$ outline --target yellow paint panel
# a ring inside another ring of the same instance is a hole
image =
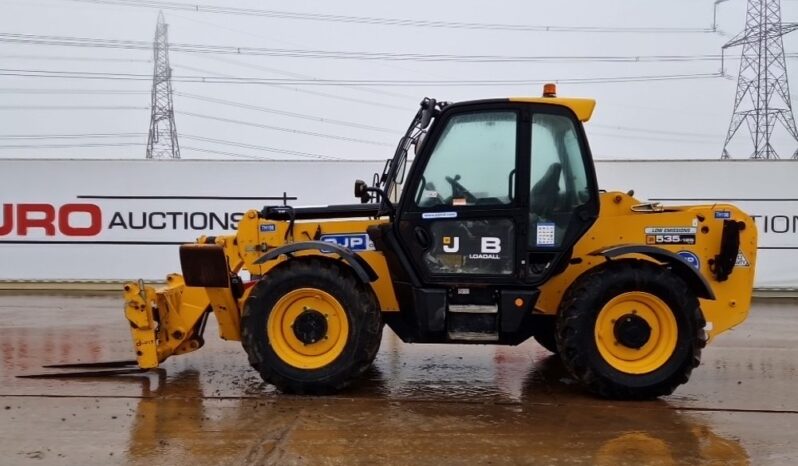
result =
[[[539,97],[512,97],[508,99],[514,102],[537,103],[551,105],[557,105],[566,107],[573,111],[579,120],[583,122],[589,121],[595,108],[596,102],[594,99],[578,98]]]
[[[705,277],[716,296],[715,300],[700,299],[701,309],[708,323],[707,331],[710,338],[741,323],[747,317],[750,307],[757,248],[757,231],[752,218],[731,204],[720,204],[693,206],[668,206],[666,212],[635,212],[631,208],[641,202],[621,192],[608,192],[601,195],[600,217],[574,247],[573,258],[582,260],[572,264],[562,273],[555,276],[541,286],[541,294],[536,306],[539,313],[556,314],[563,295],[571,284],[590,269],[605,262],[604,258],[589,253],[615,245],[628,244],[648,244],[645,228],[666,226],[696,228],[696,244],[651,244],[676,253],[689,250],[699,258],[699,271]],[[714,211],[729,211],[732,219],[745,223],[745,228],[740,235],[740,250],[748,265],[736,266],[727,281],[718,282],[710,269],[710,263],[719,252],[724,221],[715,218]],[[648,256],[630,255],[624,257],[654,261]]]

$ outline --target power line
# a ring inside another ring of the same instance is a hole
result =
[[[76,143],[72,144],[8,144],[0,145],[0,149],[44,149],[67,148],[107,147],[117,147],[136,146],[141,147],[145,145],[144,143]]]
[[[348,127],[392,134],[396,133],[396,129],[381,127],[348,121],[294,112],[259,106],[217,98],[203,96],[182,92],[173,93],[178,96],[206,102],[246,109],[295,118],[313,121],[328,124]]]
[[[485,63],[564,62],[665,62],[698,61],[719,61],[723,58],[720,54],[678,55],[589,55],[563,56],[492,55],[433,54],[390,52],[321,50],[305,49],[248,47],[204,44],[170,43],[169,47],[172,52],[250,56],[269,56],[289,58],[324,59],[371,61],[376,60],[401,61]],[[145,41],[43,35],[0,33],[0,42],[31,45],[40,45],[137,50],[149,50],[152,45]]]
[[[193,11],[199,13],[207,13],[267,17],[281,19],[390,26],[478,30],[532,32],[567,32],[600,33],[710,33],[716,32],[710,28],[662,27],[613,27],[567,26],[511,24],[475,22],[465,22],[434,20],[339,15],[242,8],[226,7],[211,5],[144,0],[74,0],[79,2],[119,6],[154,8],[165,10]]]
[[[78,57],[68,56],[46,55],[5,54],[0,54],[0,58],[8,59],[29,60],[62,61],[76,61],[99,62],[137,63],[151,63],[152,60],[127,58],[101,57]]]
[[[199,136],[185,135],[181,134],[181,138],[189,139],[204,142],[227,145],[237,147],[253,149],[268,152],[297,156],[307,158],[333,160],[341,159],[341,157],[327,155],[315,153],[304,152],[272,147],[255,145],[248,144]]]
[[[91,89],[63,89],[51,88],[45,89],[7,88],[0,88],[0,93],[19,94],[40,94],[47,95],[51,94],[80,95],[90,95],[94,94],[101,95],[138,95],[145,94],[150,95],[149,91],[126,90],[112,89],[114,90]]]
[[[84,106],[80,105],[64,106],[42,105],[0,105],[0,110],[13,110],[17,111],[28,110],[36,111],[43,110],[117,110],[148,110],[150,107],[142,106],[144,107],[136,106]]]
[[[716,139],[717,135],[702,133],[683,132],[654,129],[621,126],[613,125],[591,124],[591,127],[623,131],[627,132],[646,133],[668,135],[672,135],[684,137],[701,138],[709,138]]]
[[[230,123],[255,127],[283,132],[310,136],[343,141],[387,147],[392,147],[392,145],[387,143],[376,141],[341,136],[295,129],[255,123],[244,121],[225,118],[214,116],[181,111],[176,113],[181,115]]]
[[[550,82],[573,84],[586,84],[638,82],[714,78],[722,77],[722,73],[693,73],[689,74],[622,76],[590,78],[572,78],[537,80],[516,79],[510,80],[485,79],[481,80],[375,80],[341,79],[300,79],[278,78],[240,77],[182,76],[173,76],[172,80],[176,82],[213,84],[288,84],[306,86],[345,86],[426,87],[512,86],[525,86]],[[9,76],[105,80],[129,80],[138,81],[152,79],[147,75],[124,73],[18,69],[0,69],[0,76]]]
[[[64,139],[85,139],[108,138],[119,138],[142,137],[147,136],[147,133],[93,133],[91,134],[37,134],[15,135],[4,135],[0,134],[0,139],[9,140],[41,140]]]
[[[191,151],[221,155],[244,158],[252,159],[269,160],[275,160],[275,159],[267,157],[234,153],[223,151],[192,147],[183,145],[181,149]]]
[[[675,140],[674,138],[670,138],[650,136],[619,134],[615,134],[592,131],[588,131],[591,137],[596,136],[623,139],[627,139],[662,142],[673,143],[679,143],[684,141]],[[690,141],[690,144],[695,144],[712,145],[717,144],[713,141],[696,140],[698,141]]]
[[[375,101],[371,101],[318,91],[300,88],[282,84],[265,84],[274,88],[324,97],[333,99],[369,105],[378,107],[382,109],[389,108],[406,111],[406,108]],[[175,65],[174,68],[198,71],[201,73],[206,73],[211,76],[218,77],[234,78],[234,76],[200,68],[183,65]],[[348,89],[361,90],[365,90],[368,88],[353,86]],[[211,58],[216,58],[205,55],[202,57]],[[321,79],[319,78],[311,77],[307,79]],[[378,92],[376,89],[370,89]]]
[[[312,79],[316,79],[319,77],[300,73],[290,72],[285,70],[248,63],[229,58],[225,58],[206,54],[201,56],[202,58],[232,65],[265,71],[288,77]],[[353,90],[374,94],[385,95],[398,98],[415,98],[415,96],[382,90],[369,88],[353,88]]]
[[[341,158],[322,154],[296,151],[265,146],[193,135],[186,135],[180,134],[181,138],[198,141],[276,153],[297,156],[306,158],[336,160]],[[76,139],[146,137],[147,133],[88,133],[86,134],[38,134],[16,135],[0,135],[0,140],[27,140],[34,141],[58,139]],[[125,142],[113,143],[100,143],[85,142],[81,143],[15,144],[0,144],[0,149],[74,148],[95,147],[106,147],[143,146],[144,143]],[[193,150],[211,152],[229,155],[233,154],[199,148],[190,148]],[[246,157],[242,154],[234,154],[237,156]],[[250,156],[254,158],[264,158],[256,156]]]

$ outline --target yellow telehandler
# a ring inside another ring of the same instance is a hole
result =
[[[385,323],[405,342],[516,345],[531,337],[559,356],[574,378],[592,392],[608,398],[637,399],[666,395],[687,381],[709,339],[744,321],[750,308],[758,234],[752,218],[732,205],[668,206],[636,200],[631,193],[600,191],[583,125],[591,118],[595,100],[557,97],[553,85],[545,85],[543,96],[447,103],[425,98],[394,154],[372,186],[358,179],[353,190],[359,204],[318,207],[269,206],[246,212],[234,235],[198,237],[196,243],[180,247],[182,274],[168,274],[166,287],[156,289],[132,282],[124,286],[125,314],[130,324],[139,369],[157,368],[166,358],[200,349],[207,316],[214,313],[222,339],[241,341],[251,364],[264,380],[291,394],[324,394],[338,391],[355,382],[376,357]],[[414,160],[405,177],[409,150],[414,149]]]

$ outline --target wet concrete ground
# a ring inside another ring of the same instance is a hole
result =
[[[362,384],[335,397],[315,398],[282,395],[263,383],[249,367],[239,343],[219,341],[212,321],[208,327],[206,347],[195,353],[170,359],[160,373],[107,379],[53,380],[17,379],[15,375],[40,371],[42,363],[128,359],[132,353],[120,298],[111,296],[0,295],[0,464],[131,464],[135,465],[276,464],[637,464],[796,464],[798,460],[798,300],[759,301],[747,322],[732,332],[722,335],[704,352],[703,364],[674,395],[658,401],[629,403],[604,401],[583,393],[564,372],[558,360],[531,341],[518,347],[405,345],[386,329],[381,352]]]

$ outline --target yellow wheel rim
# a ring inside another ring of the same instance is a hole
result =
[[[678,336],[678,326],[674,315],[669,306],[656,296],[643,292],[628,292],[615,297],[604,306],[599,313],[595,327],[595,342],[602,357],[612,367],[622,372],[630,374],[645,374],[656,370],[666,363],[675,350]],[[650,329],[650,334],[646,342],[638,348],[628,346],[619,341],[616,334],[616,324],[629,316],[635,316],[643,320]]]
[[[312,288],[300,288],[285,294],[274,306],[268,318],[267,325],[268,339],[273,350],[280,359],[291,366],[302,369],[318,369],[331,363],[340,356],[346,345],[349,334],[349,323],[345,310],[338,300],[325,291]],[[315,311],[323,315],[326,322],[326,332],[317,342],[306,343],[299,339],[294,331],[294,324],[299,316],[308,311]]]

